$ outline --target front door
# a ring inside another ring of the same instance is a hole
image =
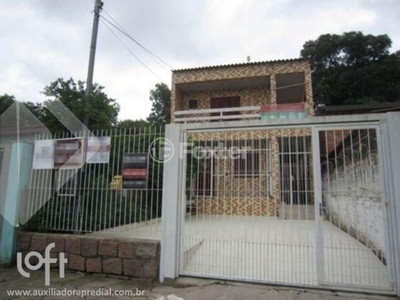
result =
[[[206,158],[199,160],[199,171],[197,174],[196,182],[195,186],[196,196],[213,196],[214,184],[215,160],[211,157],[206,157]]]
[[[312,204],[312,190],[311,179],[312,181],[310,160],[311,154],[311,141],[309,137],[292,137],[290,138],[282,138],[279,140],[280,156],[280,173],[281,197],[282,201],[289,205],[302,205],[306,204],[308,205]]]

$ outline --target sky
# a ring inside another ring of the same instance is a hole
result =
[[[119,120],[147,118],[151,110],[150,91],[158,82],[164,82],[170,87],[172,69],[247,62],[247,55],[253,61],[298,58],[304,42],[317,39],[319,35],[328,33],[335,34],[351,31],[361,31],[365,34],[388,34],[392,41],[391,53],[400,50],[400,0],[394,0],[187,0],[103,0],[104,4],[101,15],[113,23],[117,23],[137,41],[169,65],[157,62],[140,47],[118,31],[103,19],[99,27],[94,74],[94,81],[105,87],[104,92],[120,104]],[[94,0],[1,0],[0,5],[0,94],[14,95],[20,101],[42,102],[47,99],[42,93],[44,87],[59,78],[79,80],[86,80],[87,74],[93,18]]]

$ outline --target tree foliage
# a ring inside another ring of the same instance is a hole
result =
[[[113,99],[108,97],[103,91],[104,87],[97,84],[93,84],[93,92],[86,100],[85,91],[85,81],[79,81],[75,82],[72,78],[66,80],[59,78],[44,88],[43,94],[50,98],[43,104],[46,106],[50,105],[52,101],[59,100],[73,112],[77,118],[83,121],[85,113],[89,118],[89,127],[91,130],[100,129],[107,129],[117,124],[117,119],[120,108],[118,103]],[[46,110],[44,113],[44,122],[52,132],[64,129],[62,125],[51,113]]]
[[[16,101],[14,96],[6,94],[5,94],[1,96],[0,97],[0,115],[2,114]]]
[[[171,119],[170,120],[171,98],[171,91],[165,83],[157,83],[154,89],[150,90],[150,99],[152,102],[152,107],[150,115],[147,119],[150,123],[155,124],[169,124]]]
[[[312,71],[314,102],[320,102],[332,105],[391,102],[400,100],[400,51],[391,54],[389,50],[391,46],[391,39],[386,35],[365,35],[361,32],[346,32],[341,35],[333,34],[325,34],[320,36],[314,41],[310,40],[305,43],[301,52],[301,57],[310,60]]]
[[[141,119],[135,120],[127,119],[125,120],[119,121],[117,125],[118,128],[130,128],[143,127],[149,125],[149,122],[145,120]]]

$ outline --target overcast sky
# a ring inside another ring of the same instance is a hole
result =
[[[340,34],[347,31],[361,31],[366,34],[388,34],[392,41],[391,53],[400,49],[400,0],[304,0],[112,0],[104,0],[103,16],[111,20],[109,15],[138,41],[175,69],[220,64],[245,62],[248,55],[252,61],[297,58],[305,41],[316,39],[320,34],[331,33]],[[94,0],[0,0],[0,95],[7,93],[23,101],[42,102],[46,98],[40,93],[46,85],[60,77],[86,80],[93,16]],[[100,22],[95,67],[94,81],[106,87],[104,91],[121,105],[119,120],[147,118],[151,107],[149,92],[157,82],[163,81],[170,86],[171,71],[166,67],[162,67],[135,44],[114,29],[115,33],[123,42],[152,72],[142,65],[120,42],[104,24]]]

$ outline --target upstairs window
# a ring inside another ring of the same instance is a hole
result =
[[[304,72],[297,72],[299,73],[294,73],[276,74],[276,85],[277,89],[276,94],[277,100],[277,104],[283,104],[298,103],[305,102],[305,77]]]
[[[210,98],[210,108],[215,109],[221,108],[225,108],[240,107],[240,96],[234,96],[232,97],[218,97]],[[242,113],[239,111],[234,111],[232,112],[224,112],[223,111],[222,116],[235,115],[239,115]],[[215,113],[211,113],[211,117],[221,116],[221,113],[217,112]],[[235,120],[239,120],[240,119],[229,118],[231,119],[227,119],[231,121]],[[212,120],[215,121],[217,120]]]

